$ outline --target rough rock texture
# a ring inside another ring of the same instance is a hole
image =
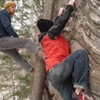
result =
[[[73,52],[78,49],[83,48],[87,50],[89,54],[90,62],[90,84],[92,92],[94,95],[96,99],[96,100],[100,100],[100,0],[76,0],[77,4],[76,5],[75,10],[65,28],[63,34],[69,42],[71,47],[71,52]],[[57,13],[57,11],[61,6],[65,6],[66,5],[66,1],[69,1],[67,0],[47,0],[47,1],[44,8],[45,9],[42,17],[54,20]]]

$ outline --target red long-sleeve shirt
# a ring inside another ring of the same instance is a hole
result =
[[[60,35],[56,36],[55,39],[55,40],[50,39],[48,36],[49,35],[45,35],[42,39],[42,41],[40,42],[43,48],[43,51],[46,57],[45,59],[46,67],[46,71],[47,71],[51,68],[56,64],[63,60],[63,59],[69,55],[69,46],[67,42],[64,38],[65,37],[63,37]]]

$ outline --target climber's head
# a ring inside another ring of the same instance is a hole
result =
[[[51,28],[52,25],[53,27],[53,22],[51,20],[45,19],[39,19],[37,22],[37,26],[39,29],[41,33],[46,32]]]
[[[15,13],[16,7],[16,3],[10,0],[7,0],[4,5],[4,7],[10,15],[13,15]]]

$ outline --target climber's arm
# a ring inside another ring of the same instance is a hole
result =
[[[48,32],[48,36],[52,39],[54,39],[56,35],[57,37],[58,33],[59,35],[60,33],[63,29],[64,28],[66,23],[67,23],[72,12],[74,8],[75,0],[71,0],[68,4],[68,5],[65,10],[62,8],[61,7],[58,13],[58,17],[57,15],[54,25],[50,28]]]

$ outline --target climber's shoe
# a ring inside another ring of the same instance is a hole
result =
[[[77,94],[75,95],[77,96],[79,100],[94,100],[93,96],[91,94],[84,90],[82,90]]]

